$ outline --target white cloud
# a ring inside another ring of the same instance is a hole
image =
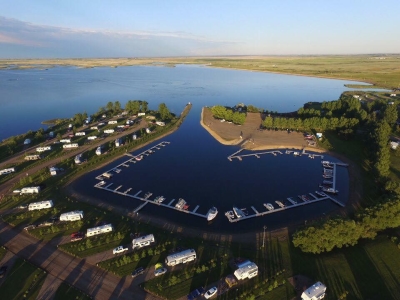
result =
[[[0,49],[0,56],[5,57],[12,57],[13,53],[6,52],[14,52],[14,48],[19,46],[26,50],[25,58],[30,56],[29,47],[36,47],[42,48],[42,57],[74,57],[79,56],[83,57],[96,56],[122,56],[126,55],[139,56],[160,56],[189,55],[196,52],[200,55],[202,49],[209,49],[205,52],[212,52],[213,47],[220,52],[221,47],[229,45],[235,45],[237,42],[225,41],[221,41],[210,39],[204,36],[199,36],[183,31],[172,32],[140,31],[119,31],[67,28],[35,24],[14,19],[6,18],[0,16],[0,44],[6,44],[14,46],[13,50],[7,49]],[[40,56],[40,51],[36,51],[36,56]]]

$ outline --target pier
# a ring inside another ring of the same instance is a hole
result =
[[[116,189],[109,189],[107,185],[107,187],[103,187],[103,185],[96,184],[94,187],[108,191],[113,193],[143,201],[143,203],[137,207],[134,211],[134,213],[136,213],[146,205],[149,203],[156,205],[162,206],[166,208],[172,209],[176,211],[183,212],[192,215],[207,219],[207,215],[198,213],[197,212],[200,206],[198,205],[195,207],[193,211],[191,211],[187,209],[181,209],[174,207],[176,206],[171,206],[171,205],[175,199],[171,200],[169,204],[165,204],[157,202],[152,201],[154,200],[149,200],[149,197],[153,194],[149,193],[147,193],[151,195],[147,198],[143,198],[138,196],[143,191],[139,191],[134,195],[128,194],[124,192],[120,192],[119,190],[120,186]]]
[[[325,194],[325,196],[320,198],[315,197],[315,199],[306,201],[303,198],[303,202],[298,203],[289,205],[285,205],[284,207],[280,207],[276,208],[276,207],[272,210],[268,210],[261,212],[257,211],[252,205],[251,207],[255,213],[254,214],[250,214],[239,218],[235,217],[231,217],[228,213],[225,214],[230,222],[233,223],[249,219],[279,212],[298,207],[326,200],[330,200],[339,205],[343,207],[344,207],[344,204],[337,200]],[[291,199],[293,198],[287,198],[287,200]]]
[[[232,161],[233,158],[235,158],[241,161],[242,159],[242,158],[246,157],[255,156],[256,158],[260,158],[260,155],[271,154],[275,156],[277,156],[277,154],[283,154],[281,151],[277,150],[268,151],[253,153],[238,155],[244,149],[240,149],[240,150],[234,153],[227,157],[228,159],[228,160]]]

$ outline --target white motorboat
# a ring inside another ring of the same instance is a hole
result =
[[[233,210],[237,218],[240,218],[245,217],[245,216],[244,212],[240,209],[236,207],[233,207]]]
[[[215,207],[213,207],[209,209],[209,212],[208,210],[206,217],[207,215],[207,221],[211,221],[212,220],[217,216],[218,212],[217,208]]]
[[[281,201],[276,201],[274,202],[278,204],[278,206],[280,206],[282,208],[286,207],[285,206]]]
[[[269,211],[274,210],[274,206],[272,204],[268,203],[265,203],[263,204]]]

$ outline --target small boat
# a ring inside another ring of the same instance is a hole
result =
[[[331,185],[334,183],[331,181],[327,180],[323,180],[323,184],[326,185]]]
[[[188,210],[188,209],[190,205],[186,204],[185,204],[182,209],[184,210]]]
[[[333,165],[328,163],[324,163],[323,166],[325,168],[332,169],[335,167]]]
[[[143,159],[143,155],[138,155],[140,156],[136,156],[135,158],[138,162],[139,161]]]
[[[240,218],[245,217],[245,216],[244,212],[240,209],[236,207],[233,207],[233,210],[237,218]]]
[[[333,174],[333,170],[331,169],[324,168],[324,174]]]
[[[181,199],[180,197],[178,202],[175,206],[175,208],[180,209],[180,210],[183,209],[184,205],[186,205],[186,201],[182,198]]]
[[[277,203],[279,207],[280,206],[282,208],[286,207],[285,206],[281,201],[275,201],[276,205]]]
[[[326,194],[323,193],[318,191],[315,191],[315,194],[321,197],[326,197]]]
[[[149,192],[144,195],[144,199],[147,199],[153,195],[151,194],[153,193]]]
[[[163,196],[159,196],[159,198],[158,203],[162,203],[166,198]]]
[[[290,197],[286,199],[290,202],[290,203],[294,205],[297,204],[297,201],[293,198]]]
[[[274,210],[274,206],[272,204],[268,203],[264,203],[263,205],[270,211]]]
[[[333,175],[325,174],[323,174],[323,178],[328,179],[334,178],[333,177]]]
[[[212,220],[217,216],[218,212],[217,208],[216,207],[212,207],[212,209],[211,207],[207,213],[206,218],[207,216],[207,221],[211,221]]]
[[[330,187],[329,188],[325,187],[322,187],[322,191],[325,192],[333,194],[337,194],[339,191],[334,189]]]
[[[234,219],[235,217],[234,213],[232,212],[234,211],[228,211],[224,214],[230,219]]]

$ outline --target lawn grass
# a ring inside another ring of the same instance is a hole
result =
[[[3,246],[1,246],[0,249],[0,261],[3,259],[7,252],[6,248]]]
[[[290,251],[291,255],[293,274],[300,274],[305,275],[316,281],[322,281],[327,287],[327,293],[330,295],[328,299],[336,299],[347,292],[348,294],[346,299],[400,299],[400,260],[395,258],[400,256],[400,251],[395,244],[390,241],[385,235],[380,235],[375,240],[362,241],[357,245],[353,247],[335,250],[330,253],[318,255],[306,254],[302,253],[297,249],[291,247]]]
[[[9,300],[14,299],[37,299],[37,295],[38,295],[46,277],[46,273],[42,270],[21,259],[18,259],[10,270],[7,271],[7,276],[4,282],[0,288],[0,292],[1,298]]]
[[[64,282],[63,281],[57,290],[53,299],[56,300],[72,300],[70,299],[79,300],[87,300],[92,299],[92,298],[80,291]]]

